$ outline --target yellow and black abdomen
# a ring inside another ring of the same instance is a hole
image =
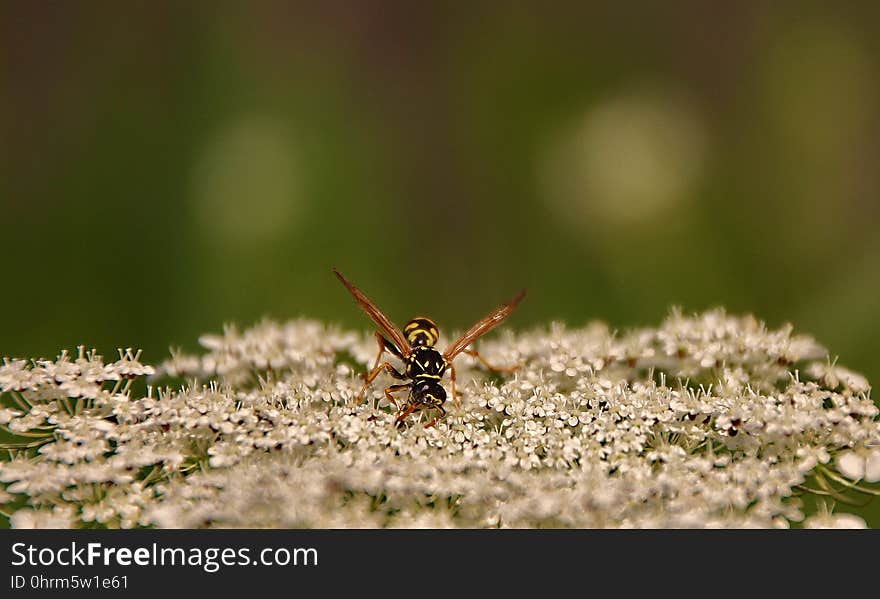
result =
[[[410,396],[410,403],[426,406],[439,408],[445,415],[445,411],[440,406],[446,401],[446,391],[436,380],[420,378],[412,385]]]
[[[408,322],[403,329],[408,341],[412,347],[433,347],[439,337],[439,332],[437,326],[431,319],[424,317],[416,317]]]

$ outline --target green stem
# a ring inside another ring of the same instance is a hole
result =
[[[821,466],[823,473],[844,486],[858,492],[875,496],[880,496],[880,490],[870,489],[859,486],[857,481],[850,481],[846,479],[824,466]]]
[[[0,448],[5,449],[10,451],[15,450],[28,449],[41,446],[47,444],[53,440],[47,437],[46,438],[35,441],[28,443],[4,443],[0,444]]]
[[[8,427],[4,426],[0,428],[1,429],[13,436],[27,437],[32,438],[48,438],[52,436],[53,432],[43,433],[35,433],[30,431],[24,432],[17,432],[10,430]]]
[[[28,413],[32,407],[25,401],[23,396],[19,393],[14,392],[10,392],[10,396],[15,404],[26,413]]]

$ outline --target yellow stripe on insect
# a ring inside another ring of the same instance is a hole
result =
[[[439,340],[439,332],[437,326],[431,319],[422,316],[411,319],[405,326],[404,329],[407,339],[411,344],[415,345],[419,339],[423,337],[427,346],[432,346]]]

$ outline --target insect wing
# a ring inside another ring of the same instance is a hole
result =
[[[449,361],[453,360],[457,354],[463,350],[475,340],[488,332],[510,315],[517,305],[525,295],[526,291],[524,288],[511,300],[495,309],[474,325],[449,347],[443,357]]]
[[[382,312],[377,306],[352,283],[345,278],[336,268],[332,270],[349,291],[363,311],[378,325],[398,348],[405,358],[411,354],[412,349],[405,336]]]

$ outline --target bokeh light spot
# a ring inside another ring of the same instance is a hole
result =
[[[542,195],[563,220],[580,228],[625,225],[641,225],[681,208],[702,171],[706,151],[705,130],[700,119],[691,106],[673,94],[650,91],[612,98],[591,108],[568,125],[546,148],[539,175],[542,186]]]
[[[262,246],[276,242],[288,234],[301,215],[304,198],[301,176],[302,169],[297,150],[284,123],[263,116],[249,116],[229,123],[209,143],[198,160],[193,175],[193,201],[196,226],[208,242],[222,246]]]

